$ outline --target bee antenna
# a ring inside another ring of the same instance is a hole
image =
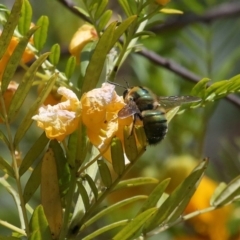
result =
[[[110,84],[112,84],[116,86],[121,87],[125,89],[127,89],[127,88],[117,83],[112,82],[110,81],[106,81]],[[127,85],[128,87],[128,84]]]

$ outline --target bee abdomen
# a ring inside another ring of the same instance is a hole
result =
[[[159,143],[165,136],[167,132],[168,127],[166,118],[165,117],[165,113],[159,110],[148,110],[142,112],[143,120],[143,124],[146,136],[150,145]]]

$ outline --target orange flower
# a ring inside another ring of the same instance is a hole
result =
[[[156,3],[161,5],[164,6],[169,2],[171,1],[169,0],[155,0]]]
[[[84,24],[84,25],[80,27],[74,35],[70,43],[69,48],[70,53],[74,56],[75,56],[79,62],[80,54],[85,45],[90,42],[98,39],[98,37],[97,33],[95,29],[92,25],[86,24]]]
[[[18,83],[14,82],[16,81],[11,81],[10,84],[9,84],[7,89],[4,93],[3,97],[5,105],[6,111],[8,111],[11,101],[12,98],[14,94],[18,87]],[[2,110],[3,108],[1,104],[0,105],[0,109],[1,115],[3,114]],[[1,117],[0,119],[0,123],[4,122],[4,121]],[[1,85],[1,81],[0,83]]]
[[[45,100],[43,104],[46,105],[57,105],[60,101],[61,103],[61,99],[62,97],[58,92],[58,87],[56,86],[54,86],[49,94]],[[41,92],[42,88],[43,90],[44,84],[40,84],[38,87],[38,93]]]
[[[6,50],[6,51],[3,56],[0,60],[0,81],[2,80],[2,76],[8,62],[19,41],[19,38],[13,36]],[[22,56],[21,61],[22,63],[26,63],[33,59],[35,55],[34,54],[31,50],[27,47],[24,52]],[[30,40],[31,44],[33,41],[32,37]],[[31,26],[33,26],[32,24]]]
[[[53,106],[49,105],[40,107],[38,115],[33,116],[32,119],[36,120],[38,127],[42,128],[46,132],[46,136],[50,139],[55,139],[61,142],[65,138],[75,130],[77,129],[81,112],[81,104],[77,97],[75,93],[65,87],[61,87],[58,89],[58,93],[63,96],[60,103]]]
[[[83,95],[81,100],[82,106],[82,122],[86,125],[87,129],[87,134],[92,144],[98,148],[103,154],[106,159],[111,162],[111,155],[110,151],[109,146],[113,137],[118,137],[123,143],[123,132],[124,126],[130,126],[133,121],[133,117],[129,117],[124,119],[118,119],[118,113],[120,109],[122,109],[125,104],[122,97],[118,96],[114,90],[115,86],[107,83],[103,83],[101,88],[94,89]]]

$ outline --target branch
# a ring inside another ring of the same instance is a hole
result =
[[[178,75],[191,82],[196,83],[202,79],[204,77],[201,77],[192,72],[173,61],[162,57],[154,52],[146,49],[147,48],[142,48],[142,51],[136,53],[143,56],[148,59],[155,64],[169,70],[174,73]],[[240,108],[240,98],[235,95],[232,94],[227,96],[226,95],[225,99],[236,106],[236,107]]]
[[[239,17],[240,13],[240,3],[234,2],[236,3],[228,3],[219,5],[205,12],[206,13],[202,15],[190,14],[179,15],[176,17],[172,18],[166,22],[160,25],[151,28],[151,32],[152,31],[156,33],[167,31],[170,31],[185,27],[187,25],[192,24],[198,22],[202,22],[207,23],[220,19],[224,18],[228,18]]]
[[[89,23],[92,23],[90,19],[76,9],[75,6],[71,0],[58,0],[59,4],[60,3],[70,11],[85,21]]]

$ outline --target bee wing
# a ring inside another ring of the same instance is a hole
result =
[[[159,100],[160,106],[161,106],[167,110],[168,110],[175,107],[180,106],[183,104],[188,103],[198,102],[201,101],[201,98],[192,96],[171,96],[167,97],[158,97],[158,102]]]
[[[121,109],[118,113],[118,117],[121,118],[126,118],[133,115],[138,113],[141,114],[141,113],[136,104],[134,101],[131,101]]]

